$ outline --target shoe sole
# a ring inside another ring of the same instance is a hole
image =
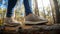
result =
[[[48,23],[48,21],[40,21],[38,22],[26,21],[25,24],[33,24],[33,25],[37,24]]]

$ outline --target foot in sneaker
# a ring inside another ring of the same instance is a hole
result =
[[[44,23],[48,22],[48,20],[44,18],[42,18],[38,16],[33,14],[28,14],[30,15],[26,16],[25,20],[26,18],[26,22],[24,23],[31,24],[43,23],[46,22]]]
[[[10,26],[20,26],[18,25],[22,26],[22,23],[17,21],[13,18],[7,18],[9,17],[5,18],[4,24]]]

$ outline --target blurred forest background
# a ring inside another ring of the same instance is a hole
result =
[[[47,23],[55,23],[56,21],[56,12],[54,2],[54,0],[32,0],[32,5],[33,13],[41,17],[43,17],[47,19],[48,19],[49,22]],[[25,13],[24,7],[23,3],[20,9],[19,5],[19,1],[21,0],[18,0],[16,5],[14,9],[16,17],[15,15],[15,18],[20,21],[22,20],[23,22]],[[8,0],[0,0],[0,24],[2,24],[4,20],[4,19],[6,16],[7,7],[8,3]],[[59,0],[55,0],[58,2],[58,6],[60,6],[60,1]],[[59,10],[60,10],[60,9],[59,8]]]

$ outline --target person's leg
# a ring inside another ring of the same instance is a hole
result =
[[[32,0],[24,0],[24,4],[26,16],[32,13]]]
[[[13,16],[14,16],[13,13],[14,15],[14,11],[13,10],[17,2],[17,0],[8,0],[8,4],[6,17],[5,22],[5,24],[10,26],[10,25],[14,26],[18,25],[22,25],[22,23],[15,20]]]
[[[26,19],[26,23],[33,23],[31,24],[35,23],[33,24],[37,23],[35,24],[40,23],[42,22],[40,21],[47,22],[47,20],[38,16],[33,14],[32,5],[32,0],[24,0],[24,5],[26,14],[26,18],[24,19]]]
[[[13,16],[14,11],[12,11],[14,7],[16,4],[17,0],[8,0],[8,2],[7,13],[6,17],[12,17],[12,14]]]

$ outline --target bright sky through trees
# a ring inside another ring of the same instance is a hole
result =
[[[7,8],[8,0],[0,0],[0,7],[3,8]]]

